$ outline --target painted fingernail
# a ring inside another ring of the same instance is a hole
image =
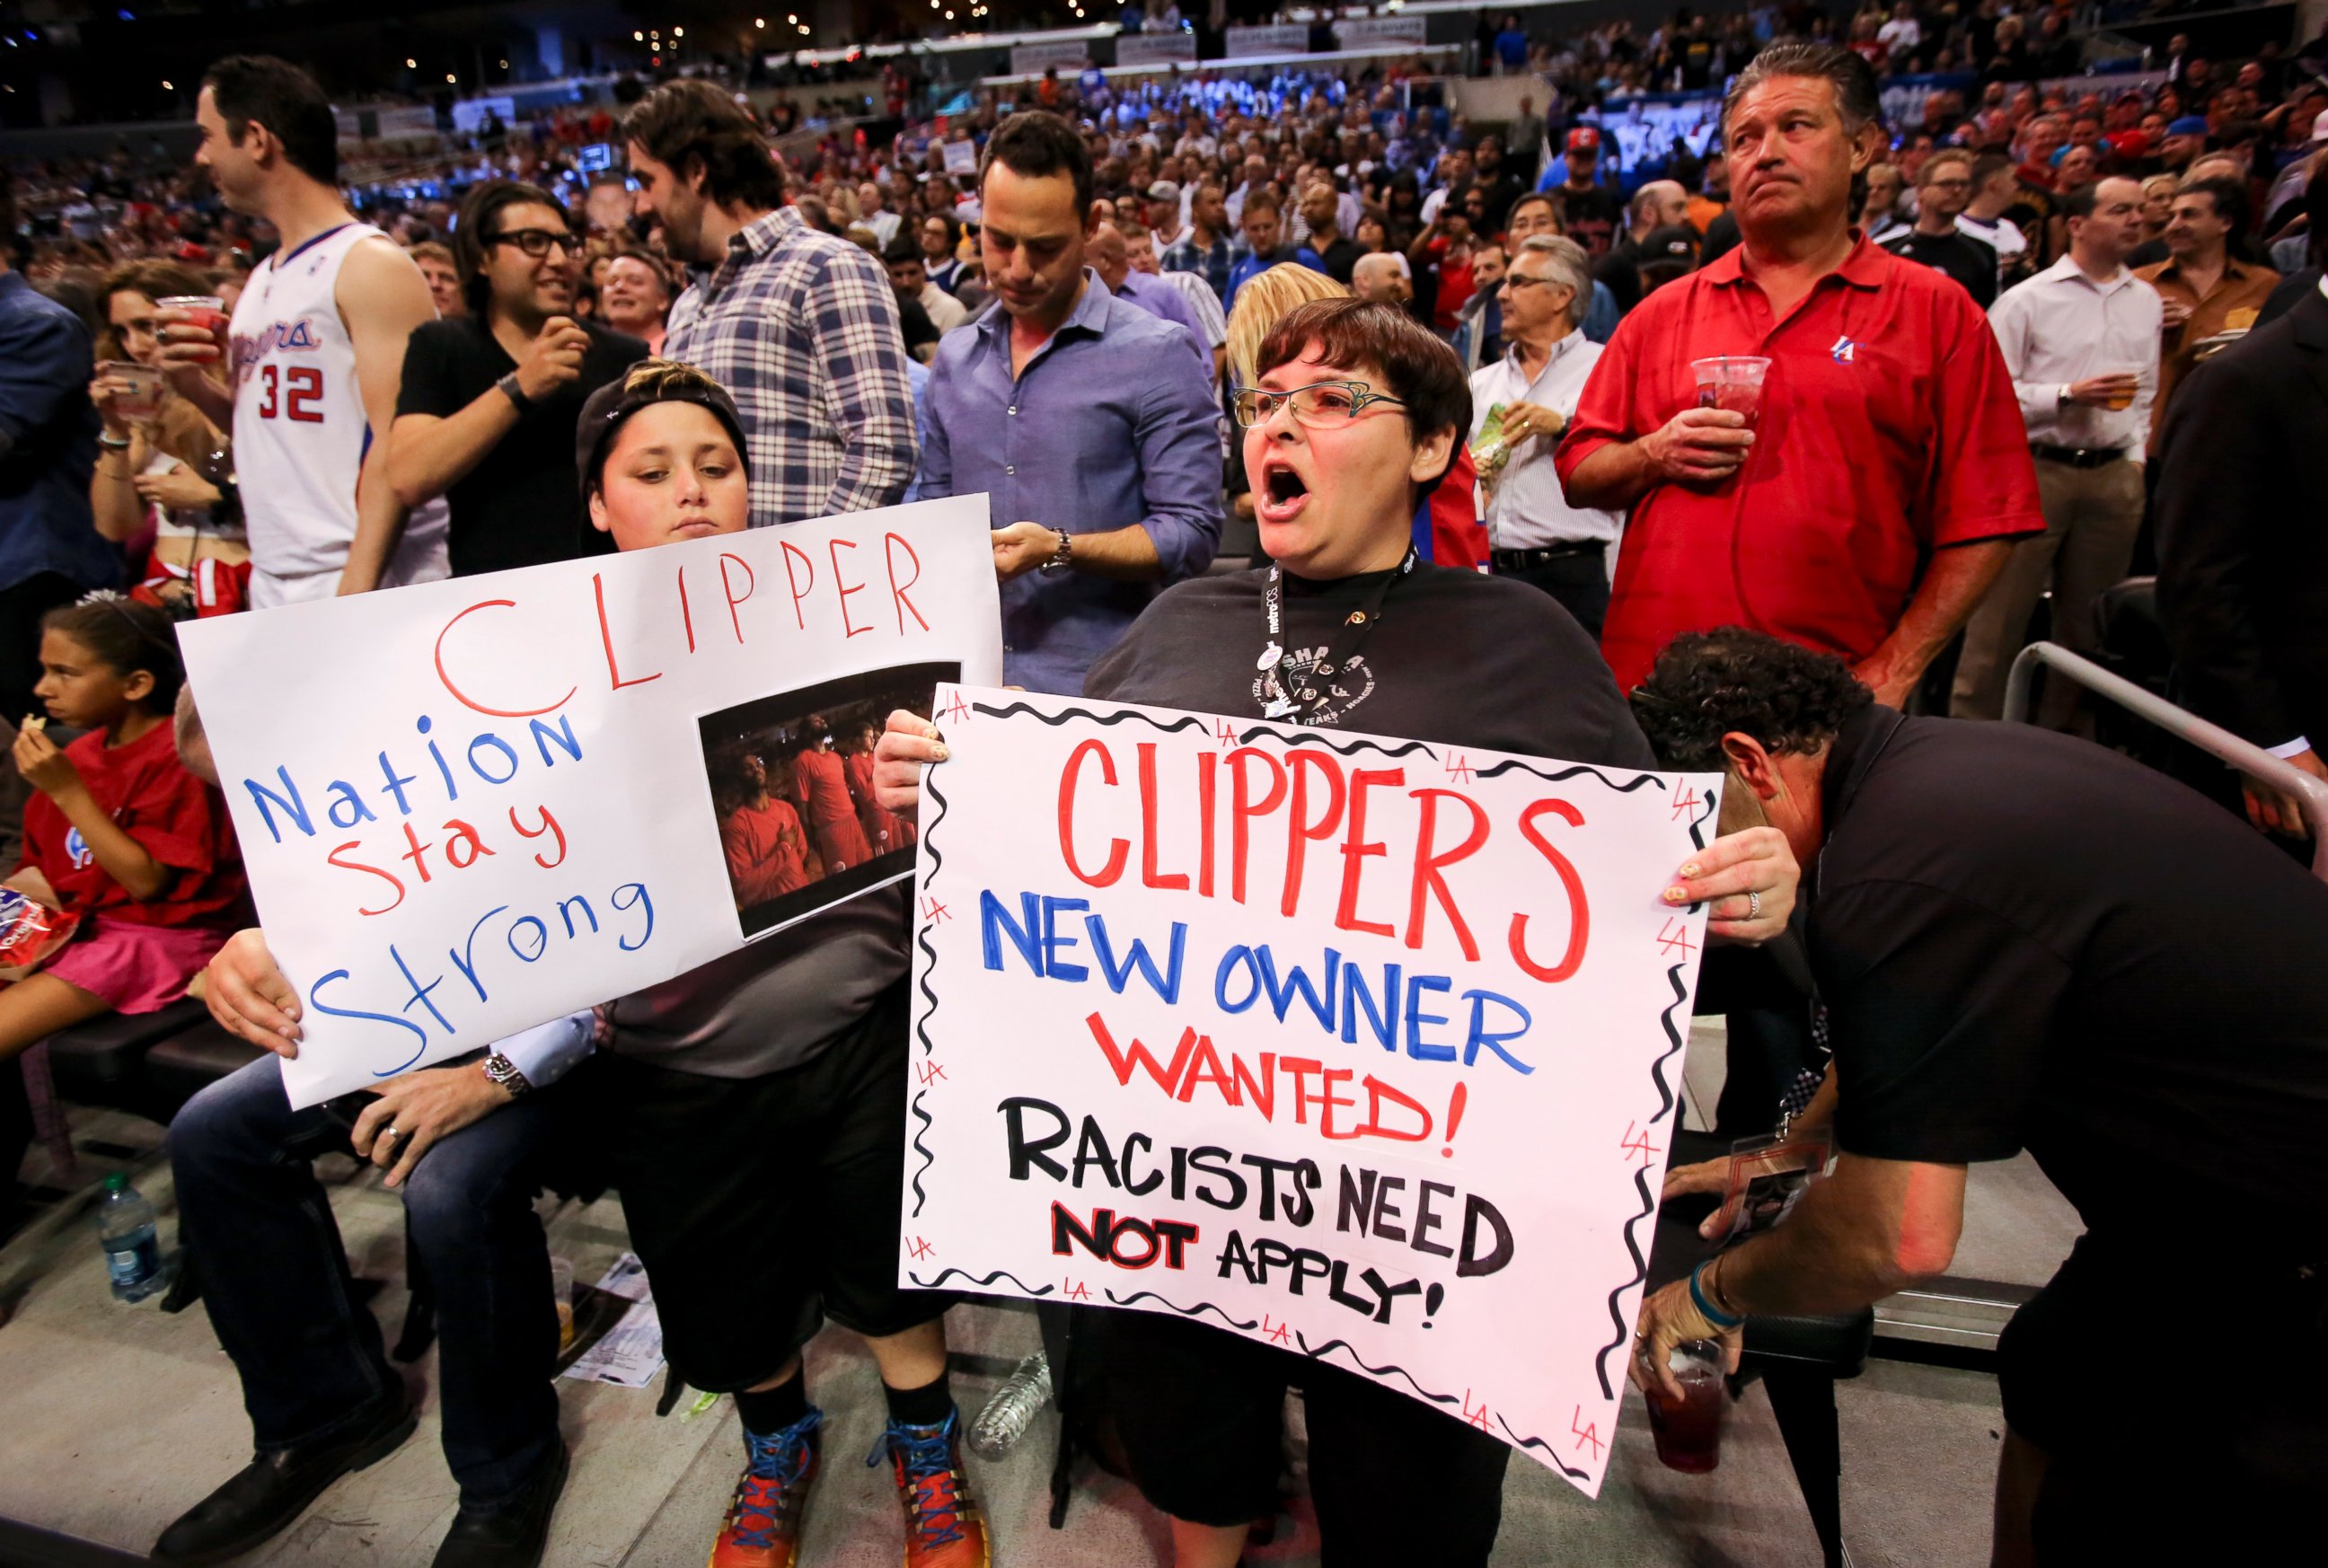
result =
[[[1686,879],[1694,879],[1702,874],[1701,866],[1694,861],[1685,865],[1679,870],[1678,875]]]
[[[933,760],[939,762],[948,760],[950,754],[949,749],[942,744],[934,748]]]
[[[1665,890],[1663,897],[1666,902],[1677,905],[1687,901],[1687,893],[1685,887],[1675,886]]]

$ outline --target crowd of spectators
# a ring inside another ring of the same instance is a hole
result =
[[[24,173],[27,220],[0,202],[0,702],[89,733],[61,752],[30,724],[14,750],[36,895],[91,923],[75,959],[0,993],[0,1057],[98,1009],[153,1010],[222,965],[243,999],[272,969],[244,914],[226,819],[155,736],[181,682],[169,622],[942,496],[986,495],[1011,683],[1302,719],[1427,731],[1450,686],[1481,679],[1495,699],[1554,667],[1575,708],[1507,731],[1479,714],[1471,744],[1648,765],[1619,694],[1686,683],[1661,654],[1725,625],[1834,655],[1882,705],[1990,718],[2042,599],[2054,641],[2098,653],[2096,605],[2136,564],[2155,562],[2166,629],[2201,709],[2318,778],[2328,578],[2286,457],[2328,449],[2328,380],[2286,362],[2328,342],[2328,37],[2219,70],[2178,41],[2152,77],[2076,77],[2072,12],[1900,4],[1845,17],[1803,4],[1594,27],[1545,42],[1483,18],[1490,68],[1529,78],[1511,119],[1478,124],[1415,70],[1033,80],[947,117],[789,126],[701,79],[494,132],[427,173],[367,186],[347,181],[321,90],[281,61],[224,61],[206,80],[191,169],[148,152]],[[486,1113],[659,1029],[656,1058],[593,1070],[624,1107],[623,1197],[683,1375],[736,1397],[752,1454],[714,1562],[791,1539],[817,1451],[798,1347],[734,1300],[798,1304],[812,1265],[876,1348],[915,1563],[983,1561],[946,1375],[943,1301],[897,1289],[889,1253],[705,1263],[739,1225],[814,1250],[798,1161],[898,1141],[906,956],[902,910],[872,897],[629,1002],[509,1041],[455,1092],[390,1085],[352,1142],[401,1177],[433,1143],[439,1174],[507,1197],[539,1128]],[[484,1294],[444,1291],[446,1452],[465,1492],[453,1562],[514,1562],[538,1545],[566,1471],[539,1333],[485,1323],[497,1268],[528,1289],[540,1232],[484,1244],[420,1225],[414,1244]],[[263,1459],[164,1536],[162,1560],[210,1560],[280,1528],[333,1477],[411,1431],[402,1399],[365,1395],[380,1347],[357,1328],[303,1372],[261,1288],[213,1279],[209,1306],[249,1390]],[[249,1256],[337,1256],[289,1150],[310,1134],[256,1065],[194,1102],[180,1156],[188,1223],[269,1235]],[[1322,596],[1286,613],[1401,620],[1363,656],[1322,634],[1310,661],[1210,667],[1227,626],[1280,614],[1280,566]],[[1126,1435],[1187,1562],[1234,1561],[1252,1477],[1176,1491],[1170,1432]],[[1405,1556],[1484,1561],[1505,1450],[1448,1442],[1441,1514]],[[1807,1007],[1732,1085],[1784,1104],[1825,1062]],[[1728,90],[1716,139],[1619,140],[1629,102]],[[838,764],[826,822],[910,821],[912,800]],[[750,1210],[708,1216],[682,1184],[720,1160],[756,1170]],[[1791,863],[1719,921],[1759,940],[1792,898]],[[817,1198],[894,1216],[897,1173],[832,1178]],[[2301,835],[2296,803],[2252,776],[2243,803],[2257,826]],[[296,1282],[314,1320],[346,1321],[344,1267]],[[769,820],[784,784],[738,775],[732,812]],[[1356,1397],[1353,1428],[1402,1433],[1414,1409]],[[284,1043],[285,1015],[227,1001],[254,1042]],[[63,823],[83,834],[103,875],[53,862]],[[255,1148],[277,1183],[263,1202],[232,1173]],[[937,756],[925,714],[887,762]],[[1148,1345],[1211,1375],[1217,1344]],[[1224,551],[1279,565],[1207,578]],[[1768,372],[1732,400],[1730,361]],[[2083,722],[2060,688],[2046,719]]]

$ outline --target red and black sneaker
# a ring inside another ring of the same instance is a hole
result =
[[[960,1416],[957,1409],[940,1425],[889,1424],[868,1460],[870,1465],[889,1458],[906,1516],[906,1568],[991,1568],[987,1528],[970,1490],[960,1451]]]
[[[823,1413],[813,1408],[801,1421],[777,1433],[763,1436],[746,1432],[747,1462],[710,1555],[709,1568],[795,1568],[807,1496],[818,1469],[821,1446],[817,1433]]]

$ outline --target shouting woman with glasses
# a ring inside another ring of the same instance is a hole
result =
[[[1417,502],[1445,476],[1469,419],[1469,391],[1453,351],[1394,307],[1338,298],[1297,307],[1261,343],[1254,382],[1234,395],[1267,568],[1186,581],[1163,593],[1086,678],[1088,697],[1321,726],[1629,768],[1651,768],[1654,760],[1591,641],[1555,601],[1527,586],[1420,562],[1410,538]],[[1306,1393],[1311,1487],[1328,1563],[1483,1565],[1497,1535],[1507,1448],[1450,1414],[1338,1366],[1175,1317],[1123,1311],[1110,1322],[1107,1353],[1116,1426],[1142,1493],[1171,1517],[1177,1568],[1227,1568],[1238,1561],[1250,1523],[1276,1513],[1283,1394],[1290,1384]],[[1755,943],[1783,930],[1798,877],[1782,836],[1763,827],[1718,839],[1670,888],[1642,888],[1644,899],[1711,900],[1714,934]],[[900,712],[877,749],[876,783],[884,809],[910,812],[917,799],[919,765],[943,754],[931,721]]]
[[[497,179],[471,189],[454,229],[455,251],[469,307],[467,315],[423,324],[411,336],[389,443],[388,473],[399,502],[409,508],[443,494],[449,503],[449,559],[455,577],[571,559],[604,549],[605,536],[590,528],[570,463],[577,422],[587,397],[649,355],[645,342],[576,317],[583,244],[554,195],[533,185]]]

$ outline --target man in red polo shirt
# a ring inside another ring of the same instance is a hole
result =
[[[1742,245],[1649,296],[1621,324],[1589,380],[1555,461],[1572,506],[1629,509],[1602,646],[1622,690],[1640,681],[1674,635],[1737,624],[1844,656],[1883,703],[1901,705],[2001,570],[2013,539],[2044,528],[2019,406],[1994,337],[1976,305],[1944,276],[1885,253],[1847,225],[1851,182],[1882,146],[1874,76],[1861,58],[1832,46],[1781,43],[1765,51],[1740,75],[1725,106],[1723,142]],[[1732,408],[1700,408],[1693,361],[1720,354],[1771,360],[1754,423]]]

